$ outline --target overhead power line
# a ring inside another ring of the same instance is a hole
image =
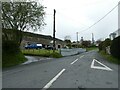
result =
[[[81,31],[80,32],[86,31],[87,30],[91,28],[101,21],[113,11],[120,3],[119,3],[114,7],[106,14],[96,22],[92,25],[88,27],[88,28]]]
[[[59,10],[58,13],[66,18],[67,18],[71,21],[76,23],[80,23],[80,25],[89,27],[89,26],[77,21],[74,19],[69,17],[69,15],[65,16],[67,15],[63,15]]]

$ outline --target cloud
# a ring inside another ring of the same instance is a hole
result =
[[[117,22],[118,18],[117,17],[118,13],[117,12],[118,10],[116,9],[103,20],[97,24],[93,27],[86,31],[82,32],[80,31],[82,31],[87,28],[93,24],[101,18],[108,12],[117,4],[119,0],[43,0],[42,3],[45,7],[47,7],[46,11],[47,15],[46,16],[45,21],[47,24],[48,25],[44,28],[43,32],[41,32],[39,33],[52,35],[53,27],[53,9],[56,9],[56,37],[63,39],[67,35],[71,35],[72,40],[76,40],[76,32],[81,32],[80,33],[79,37],[83,36],[86,39],[91,39],[91,33],[94,33],[96,39],[103,38],[107,37],[111,32],[116,31],[117,27]]]

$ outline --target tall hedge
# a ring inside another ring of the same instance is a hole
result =
[[[108,37],[107,39],[104,40],[106,41],[103,41],[99,44],[98,49],[99,47],[99,51],[104,50],[106,53],[106,47],[110,46],[111,45],[111,41]]]
[[[119,59],[120,59],[120,36],[116,38],[112,41],[112,43],[110,49],[110,51],[112,55],[113,56]]]
[[[105,42],[101,42],[98,47],[100,52],[102,49],[103,51],[103,43]]]
[[[16,53],[20,51],[19,44],[17,42],[8,40],[9,41],[3,41],[2,44],[2,49],[3,53],[9,53],[7,54],[12,53]]]
[[[26,61],[27,60],[22,53],[19,47],[20,47],[20,45],[17,39],[19,39],[19,37],[16,37],[18,36],[14,33],[12,32],[15,31],[11,29],[11,30],[2,29],[3,33],[2,31],[2,66],[3,68],[12,66],[20,64]]]

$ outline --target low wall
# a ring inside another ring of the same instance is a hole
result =
[[[73,49],[61,49],[61,52],[62,56],[69,56],[81,53],[86,52],[86,49],[79,48],[75,48]]]

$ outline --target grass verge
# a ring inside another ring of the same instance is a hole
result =
[[[117,64],[120,64],[120,60],[119,60],[111,55],[107,54],[103,51],[98,52],[101,54],[99,55],[101,55],[109,61],[109,62]]]
[[[23,52],[19,52],[17,53],[11,53],[7,54],[9,53],[4,53],[2,56],[2,67],[5,68],[13,66],[18,65],[26,61],[27,61],[27,60],[22,53]]]
[[[96,47],[90,47],[85,49],[87,50],[85,51],[89,51],[99,49]]]
[[[54,50],[49,50],[41,49],[35,50],[37,49],[29,49],[27,50],[22,50],[22,53],[25,55],[40,56],[47,57],[60,58],[63,56],[58,52],[60,51],[55,50],[55,52],[52,51]]]

